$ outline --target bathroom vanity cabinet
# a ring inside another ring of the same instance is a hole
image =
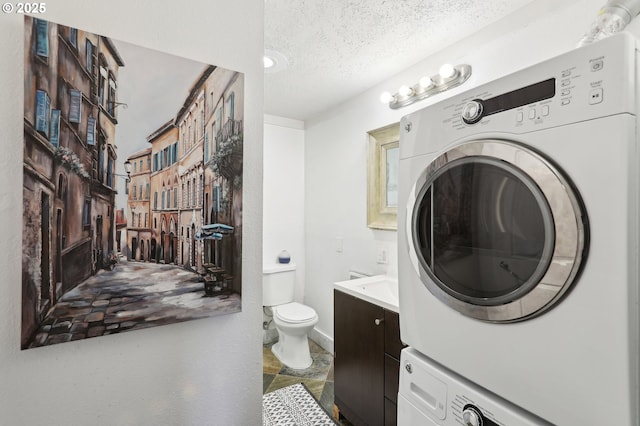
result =
[[[400,351],[404,347],[400,340],[399,319],[398,313],[334,289],[334,345],[335,349],[334,384],[335,404],[339,413],[354,425],[383,426],[396,425],[398,383],[399,381]]]

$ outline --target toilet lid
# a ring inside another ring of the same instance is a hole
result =
[[[310,307],[296,302],[286,304],[275,307],[276,315],[280,320],[285,321],[291,323],[298,323],[308,321],[312,319],[317,315],[314,309]]]

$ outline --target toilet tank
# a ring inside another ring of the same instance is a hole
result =
[[[294,301],[296,266],[292,263],[287,264],[272,264],[263,266],[263,306],[273,306],[280,305]]]

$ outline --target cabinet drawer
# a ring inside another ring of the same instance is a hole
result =
[[[397,396],[399,388],[399,374],[400,362],[387,354],[385,354],[385,373],[384,396],[393,402],[394,404],[397,403]]]
[[[400,339],[400,335],[399,316],[397,313],[385,309],[384,313],[385,323],[385,353],[390,355],[399,360],[401,351],[405,346]]]

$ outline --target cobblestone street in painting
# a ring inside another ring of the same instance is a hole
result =
[[[142,262],[128,262],[122,259],[113,271],[101,271],[61,297],[42,323],[30,347],[36,347],[145,328],[240,311],[241,307],[241,296],[235,293],[212,297],[204,297],[204,284],[199,281],[200,276],[176,266]]]

